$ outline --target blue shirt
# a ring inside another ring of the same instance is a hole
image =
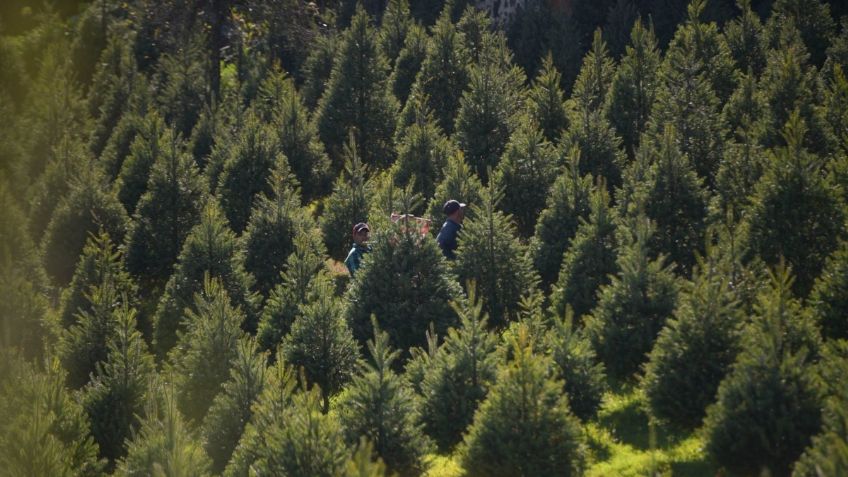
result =
[[[360,268],[363,255],[371,251],[370,247],[366,245],[360,245],[354,242],[348,255],[344,262],[352,277],[356,271]]]
[[[454,252],[457,248],[457,236],[463,225],[457,223],[450,219],[447,219],[444,223],[437,237],[437,241],[445,257],[451,260],[455,259],[455,254]]]

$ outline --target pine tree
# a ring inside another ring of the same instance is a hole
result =
[[[466,220],[458,238],[457,258],[454,269],[459,279],[464,282],[476,279],[484,305],[484,310],[488,313],[492,326],[501,327],[517,317],[518,305],[521,296],[532,292],[537,285],[538,277],[532,266],[531,258],[525,246],[519,242],[514,224],[511,217],[495,209],[502,198],[502,192],[496,180],[492,180],[482,195],[480,205],[472,204],[473,218]]]
[[[418,73],[421,69],[428,50],[430,40],[425,29],[417,24],[411,24],[408,29],[403,45],[394,64],[394,68],[389,78],[389,83],[395,96],[402,104],[406,104]]]
[[[827,48],[830,44],[830,40],[834,35],[836,25],[830,14],[830,4],[817,0],[776,0],[772,6],[772,11],[766,26],[766,34],[767,40],[773,47],[781,34],[780,30],[788,25],[797,30],[805,46],[809,50],[813,64],[819,66],[824,62]]]
[[[763,35],[764,31],[761,19],[751,7],[751,0],[737,0],[737,6],[741,11],[741,15],[730,20],[724,27],[724,33],[729,48],[739,70],[743,72],[751,71],[757,76],[761,74],[766,64],[766,46]]]
[[[386,467],[382,460],[378,456],[376,461],[372,461],[373,450],[373,446],[366,438],[361,438],[358,445],[350,459],[347,463],[344,470],[344,477],[386,477]]]
[[[786,268],[782,266],[770,275],[770,285],[759,297],[754,317],[742,337],[742,349],[730,373],[719,386],[716,403],[708,409],[704,427],[707,452],[720,464],[732,472],[742,474],[755,474],[764,471],[776,476],[789,476],[793,462],[798,458],[820,427],[822,402],[813,373],[806,370],[819,351],[819,335],[809,315],[792,296],[792,280]]]
[[[734,220],[738,220],[743,212],[748,209],[751,203],[752,193],[761,177],[767,160],[766,153],[763,147],[759,145],[758,134],[757,130],[742,128],[736,131],[737,141],[728,143],[725,149],[723,159],[716,175],[715,194],[712,199],[711,206],[711,214],[730,214],[734,216]]]
[[[446,8],[439,17],[432,29],[427,51],[411,90],[410,96],[420,95],[426,98],[429,106],[434,112],[438,124],[448,135],[454,132],[454,121],[460,106],[460,99],[469,82],[470,54],[466,45],[464,36],[452,22]],[[404,109],[411,107],[408,100]]]
[[[456,154],[457,146],[445,136],[432,117],[424,117],[407,127],[397,147],[397,161],[394,167],[394,181],[401,186],[408,185],[414,176],[415,182],[415,192],[419,193],[426,197],[432,197],[437,184],[443,179],[442,175],[449,157]]]
[[[598,291],[602,286],[609,284],[611,275],[615,274],[618,270],[616,262],[616,225],[614,221],[614,213],[610,208],[610,198],[605,186],[599,183],[592,191],[589,200],[589,212],[586,219],[580,220],[574,237],[562,258],[557,282],[552,288],[550,297],[552,313],[556,316],[565,316],[568,306],[572,309],[576,318],[582,319],[583,315],[588,314],[596,306]]]
[[[606,20],[603,33],[604,38],[608,44],[612,56],[616,59],[620,59],[624,54],[630,38],[630,34],[635,23],[641,21],[637,7],[632,0],[617,0],[614,5],[610,6],[606,16]]]
[[[552,186],[546,192],[547,197],[545,207],[539,215],[536,223],[532,250],[535,268],[539,272],[543,288],[547,288],[556,281],[563,255],[568,248],[578,229],[580,219],[588,217],[590,210],[590,196],[592,189],[592,176],[580,176],[579,169],[580,151],[575,147],[571,149],[567,159],[566,167],[555,179]]]
[[[337,177],[333,187],[333,193],[324,201],[324,213],[321,218],[320,224],[323,238],[330,257],[339,260],[343,260],[347,253],[351,238],[350,231],[353,225],[360,222],[367,222],[367,199],[370,195],[372,188],[367,176],[367,167],[359,155],[355,137],[351,134],[349,142],[345,149],[345,164],[342,173]]]
[[[462,465],[468,475],[506,476],[517,475],[542,475],[561,476],[580,475],[582,471],[582,460],[580,424],[569,409],[568,400],[562,391],[563,382],[550,377],[551,359],[534,352],[526,326],[522,326],[510,342],[513,357],[509,362],[499,367],[496,382],[475,414],[474,422],[464,438],[464,444],[460,452]]]
[[[330,397],[339,392],[352,376],[358,356],[358,346],[348,325],[344,319],[342,303],[333,294],[332,284],[327,276],[316,278],[314,290],[315,299],[300,307],[300,314],[292,325],[290,334],[285,337],[282,347],[283,354],[288,363],[303,370],[308,381],[322,390],[324,412],[329,411]]]
[[[115,185],[119,199],[129,213],[134,213],[139,200],[146,190],[154,163],[162,161],[161,157],[169,152],[173,151],[181,141],[174,131],[167,128],[163,120],[155,111],[151,111],[141,120],[136,134],[129,148],[129,154],[123,163]]]
[[[619,273],[611,278],[610,284],[599,288],[597,305],[585,320],[587,332],[599,357],[612,377],[627,379],[638,370],[653,346],[657,336],[676,306],[678,290],[676,279],[661,257],[653,260],[649,257],[648,243],[653,232],[653,224],[643,217],[631,219],[633,223],[623,225],[623,232],[630,235],[620,247],[617,262]]]
[[[156,110],[153,103],[152,94],[149,90],[143,87],[143,79],[138,78],[139,86],[134,88],[131,96],[128,100],[127,109],[113,127],[99,158],[108,177],[114,180],[120,175],[127,158],[130,154],[132,145],[144,124],[144,118],[148,117],[151,112]]]
[[[122,477],[139,477],[153,475],[165,475],[177,477],[186,477],[190,476],[203,477],[210,475],[211,463],[202,446],[188,426],[179,410],[175,393],[168,385],[156,379],[151,385],[150,395],[145,406],[145,412],[140,429],[127,444],[127,455],[119,464],[114,475]]]
[[[387,60],[390,66],[394,67],[404,45],[406,39],[413,24],[408,0],[390,0],[383,13],[381,21],[379,36],[379,44],[381,52]]]
[[[600,29],[595,29],[592,45],[583,60],[581,68],[574,85],[571,100],[578,111],[586,111],[591,112],[599,110],[605,102],[615,71],[615,65],[609,54],[606,43],[603,39]]]
[[[622,140],[624,149],[632,157],[638,147],[640,136],[646,129],[656,94],[661,57],[652,25],[646,28],[640,19],[637,18],[630,36],[630,43],[612,79],[604,113]]]
[[[229,377],[231,367],[237,358],[237,342],[245,335],[240,327],[245,318],[241,309],[232,306],[224,284],[221,280],[208,276],[204,277],[203,290],[195,295],[194,309],[187,309],[183,321],[186,331],[178,333],[178,340],[176,346],[169,354],[169,372],[173,374],[174,392],[181,413],[192,423],[201,423],[215,397],[221,392],[223,385]]]
[[[325,92],[316,111],[315,120],[322,140],[334,161],[339,164],[346,145],[349,131],[353,131],[356,140],[357,154],[368,164],[386,165],[392,162],[391,140],[394,130],[398,105],[388,86],[388,64],[378,47],[376,35],[369,25],[369,17],[362,8],[357,8],[357,12],[351,21],[351,27],[343,34]]]
[[[845,314],[845,310],[848,310],[848,241],[843,240],[839,244],[837,249],[826,261],[819,277],[814,284],[809,299],[809,304],[825,338],[834,339],[848,339],[848,318]]]
[[[98,448],[90,434],[90,425],[82,407],[71,392],[66,389],[64,372],[57,360],[48,360],[44,371],[26,362],[19,355],[4,347],[0,353],[0,412],[5,417],[0,424],[0,466],[4,475],[12,476],[23,475],[38,477],[47,477],[61,475],[76,475],[90,477],[102,475],[105,462],[97,459]]]
[[[403,380],[391,369],[401,352],[392,348],[389,343],[389,334],[380,330],[376,318],[372,318],[373,339],[368,341],[371,362],[361,362],[359,371],[338,403],[338,413],[349,443],[356,442],[362,435],[373,442],[375,451],[384,461],[388,469],[403,476],[420,475],[425,468],[423,458],[429,448],[429,442],[424,436],[417,420],[414,395]]]
[[[204,102],[210,85],[207,81],[208,76],[206,71],[201,43],[203,39],[201,34],[195,34],[179,45],[173,53],[166,53],[159,59],[155,80],[161,86],[157,90],[157,104],[167,123],[176,129],[182,137],[189,137],[197,121],[203,108]]]
[[[110,469],[126,453],[125,443],[140,427],[140,420],[148,390],[149,380],[155,371],[154,361],[141,334],[137,329],[136,311],[128,306],[126,297],[114,315],[114,332],[106,344],[108,351],[106,360],[96,365],[96,371],[92,380],[84,390],[82,405],[86,412],[91,423],[91,433],[98,445],[100,456],[108,460]]]
[[[302,67],[303,85],[301,93],[308,108],[313,110],[318,104],[324,93],[334,65],[336,54],[340,47],[341,39],[334,31],[318,35],[313,44]]]
[[[140,199],[128,234],[126,250],[126,263],[128,271],[140,281],[142,297],[156,299],[158,293],[171,275],[184,242],[191,230],[200,220],[201,211],[206,200],[206,186],[192,157],[185,153],[175,137],[170,136],[171,140],[152,167],[146,193]]]
[[[125,210],[117,198],[105,185],[105,179],[99,169],[94,167],[80,172],[80,176],[74,179],[67,196],[62,199],[54,211],[42,242],[42,250],[45,269],[54,283],[63,286],[67,285],[72,278],[77,259],[82,251],[88,236],[101,230],[105,231],[116,242],[121,242],[124,238],[128,220]]]
[[[243,433],[245,427],[252,417],[252,406],[264,389],[266,382],[266,370],[267,354],[259,353],[255,340],[248,338],[242,338],[237,341],[228,379],[223,385],[219,394],[215,397],[203,422],[201,429],[205,449],[212,462],[211,471],[217,474],[221,473],[230,459]]]
[[[471,423],[478,405],[485,397],[489,387],[493,386],[500,357],[497,351],[498,340],[494,334],[486,329],[488,317],[483,311],[483,303],[476,295],[474,282],[468,284],[468,299],[452,303],[452,307],[459,318],[459,327],[449,328],[443,344],[438,349],[424,370],[423,379],[420,384],[422,399],[420,410],[424,431],[431,436],[442,451],[449,451],[461,441],[462,435]]]
[[[551,186],[558,174],[560,167],[558,154],[555,148],[545,138],[541,129],[528,118],[523,116],[506,146],[503,156],[494,172],[498,178],[498,182],[505,185],[504,197],[500,204],[501,209],[515,218],[519,234],[523,237],[531,236],[536,226],[540,212],[545,208],[546,202],[551,197],[550,192]]]
[[[740,349],[741,310],[731,283],[732,277],[723,258],[712,252],[695,267],[692,281],[685,284],[673,317],[662,330],[652,351],[641,383],[653,416],[687,429],[694,429],[700,425],[708,405],[712,403],[720,383],[727,374]]]
[[[561,140],[561,151],[565,154],[571,154],[574,148],[578,148],[580,157],[579,168],[581,175],[590,174],[596,178],[603,177],[610,191],[621,185],[621,170],[624,166],[626,157],[621,148],[622,142],[612,127],[599,110],[592,111],[584,109],[573,113],[569,121],[570,126]]]
[[[465,160],[461,152],[457,152],[447,158],[442,181],[438,183],[427,208],[428,214],[432,221],[431,230],[434,234],[438,233],[438,224],[444,220],[443,207],[446,201],[452,199],[469,204],[480,204],[483,187],[479,179]],[[466,208],[466,217],[473,217],[474,211]]]
[[[844,220],[845,212],[828,178],[822,176],[820,158],[806,150],[803,145],[807,129],[799,113],[795,111],[784,129],[784,138],[788,146],[769,151],[766,169],[762,178],[756,186],[747,222],[748,245],[752,252],[760,256],[767,264],[775,265],[783,256],[798,277],[793,290],[803,298],[809,293],[815,279],[820,273],[827,257],[835,250],[840,238],[845,238]]]
[[[560,86],[562,80],[561,75],[554,64],[552,55],[549,51],[544,59],[539,71],[533,81],[532,86],[528,93],[528,102],[529,114],[542,130],[545,138],[552,143],[559,140],[562,133],[569,125],[565,103],[564,93]]]
[[[186,239],[174,272],[168,281],[153,318],[154,328],[154,348],[159,359],[163,359],[176,343],[178,331],[187,330],[187,323],[183,320],[184,312],[187,308],[192,309],[196,304],[194,295],[203,291],[206,276],[220,280],[227,296],[234,307],[240,308],[244,322],[239,324],[246,330],[251,331],[256,329],[257,317],[255,307],[256,296],[249,292],[252,285],[252,277],[244,271],[241,247],[232,231],[228,227],[222,213],[213,202],[203,209],[200,220]]]

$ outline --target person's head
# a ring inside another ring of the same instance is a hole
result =
[[[444,205],[443,210],[447,217],[455,222],[460,223],[464,220],[464,212],[466,207],[465,203],[458,202],[457,200],[452,199],[447,201]]]
[[[370,236],[370,231],[369,226],[365,223],[361,222],[354,225],[352,233],[353,238],[354,242],[360,245],[365,244],[369,240]]]

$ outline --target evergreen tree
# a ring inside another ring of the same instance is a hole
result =
[[[244,322],[239,324],[248,331],[255,330],[257,320],[255,306],[256,297],[249,292],[253,278],[243,270],[242,252],[234,234],[228,227],[222,213],[213,202],[202,212],[199,224],[194,227],[185,242],[173,274],[168,281],[153,318],[154,328],[154,348],[158,358],[162,359],[177,342],[177,331],[187,330],[187,323],[183,319],[184,311],[196,304],[194,295],[204,289],[205,276],[220,279],[225,292],[233,306],[240,308]]]
[[[136,311],[124,300],[114,314],[114,331],[106,343],[108,351],[106,360],[96,365],[96,371],[91,382],[84,390],[82,405],[86,412],[91,423],[91,433],[98,445],[100,456],[107,459],[111,468],[126,452],[125,443],[140,427],[140,419],[147,396],[149,381],[155,370],[153,357],[148,353],[147,346],[141,334],[137,329]]]
[[[367,176],[367,166],[363,163],[357,149],[355,136],[351,134],[349,143],[345,149],[345,164],[343,170],[334,183],[333,192],[324,202],[324,213],[321,218],[320,224],[323,238],[330,257],[339,260],[343,260],[347,253],[351,239],[350,230],[353,225],[360,222],[367,222],[367,199],[370,195],[372,188]]]
[[[504,153],[495,171],[498,178],[498,182],[505,185],[504,197],[500,204],[501,209],[515,218],[519,234],[524,237],[531,236],[537,224],[537,219],[550,197],[550,188],[559,171],[559,158],[556,150],[545,138],[542,131],[527,117],[519,118],[519,123],[506,146]]]
[[[221,280],[208,276],[204,277],[203,291],[196,294],[194,308],[186,310],[184,320],[186,332],[178,332],[178,343],[169,355],[170,371],[173,375],[175,397],[181,412],[189,421],[197,424],[201,423],[216,396],[220,393],[229,376],[231,367],[238,356],[237,342],[245,335],[239,327],[244,320],[244,313],[239,309],[232,306],[224,284]]]
[[[394,225],[372,238],[372,251],[366,255],[361,268],[357,271],[346,294],[347,305],[346,316],[353,329],[354,335],[360,342],[365,342],[368,336],[373,333],[371,326],[371,315],[380,316],[384,327],[391,337],[392,345],[404,352],[414,345],[421,344],[428,324],[433,323],[440,334],[455,321],[449,306],[450,300],[457,298],[462,291],[451,275],[435,241],[420,236],[417,231]]]
[[[115,186],[119,199],[129,213],[135,212],[137,203],[147,188],[152,168],[156,162],[161,162],[161,156],[176,148],[180,141],[173,131],[166,128],[165,123],[155,111],[151,111],[141,120],[136,134],[129,149],[129,155],[123,163]]]
[[[426,197],[432,197],[437,183],[441,181],[447,160],[456,153],[456,145],[445,136],[432,117],[424,117],[407,127],[397,147],[397,160],[394,171],[394,181],[401,186],[409,184],[414,176],[415,181],[414,190]]]
[[[602,37],[601,30],[597,29],[594,33],[592,45],[583,60],[581,68],[575,82],[571,98],[576,110],[592,112],[599,110],[605,102],[615,71],[615,65],[609,54],[606,44]]]
[[[845,74],[842,66],[837,64],[832,67],[832,78],[828,79],[825,86],[824,96],[825,118],[829,127],[832,131],[838,147],[837,154],[841,154],[843,157],[848,156],[848,79]],[[845,171],[840,174],[842,176],[841,183],[848,184],[845,175]]]
[[[738,86],[722,109],[722,115],[729,131],[738,142],[742,142],[746,136],[752,136],[760,143],[763,130],[762,118],[766,113],[766,104],[762,93],[757,86],[757,78],[750,69],[747,74],[741,77]],[[732,142],[727,146],[732,148]]]
[[[318,35],[309,51],[302,68],[303,86],[301,91],[304,101],[308,108],[313,109],[317,106],[324,93],[334,65],[334,59],[341,43],[340,38],[333,30],[327,33]]]
[[[391,140],[394,130],[398,105],[388,86],[388,65],[378,47],[376,36],[369,24],[369,16],[359,7],[349,29],[343,35],[326,89],[316,112],[315,120],[322,140],[334,160],[339,163],[348,140],[348,132],[352,130],[356,140],[357,154],[368,164],[386,165],[392,162]]]
[[[844,240],[839,243],[837,249],[826,261],[819,277],[814,284],[809,299],[809,304],[825,338],[840,339],[848,339],[848,317],[845,313],[848,308],[848,243]]]
[[[201,113],[208,90],[211,86],[207,81],[208,76],[206,71],[201,42],[201,34],[194,34],[179,45],[173,53],[166,53],[158,61],[155,81],[161,86],[157,90],[157,104],[167,123],[173,127],[183,137],[189,137]],[[218,95],[214,87],[212,93]],[[212,69],[217,66],[211,65]]]
[[[427,213],[433,222],[430,230],[435,234],[440,230],[438,226],[444,219],[443,207],[447,200],[453,199],[469,204],[479,203],[483,187],[479,179],[465,160],[461,152],[458,151],[452,155],[447,157],[442,181],[438,183],[427,208]],[[466,217],[472,217],[475,212],[471,209],[466,209]]]
[[[199,222],[201,210],[206,199],[206,186],[192,157],[183,151],[175,137],[171,136],[171,140],[152,167],[146,191],[139,201],[128,235],[126,250],[126,263],[128,271],[139,280],[143,297],[155,298],[170,276],[185,240],[192,228]]]
[[[288,363],[303,370],[308,381],[318,386],[322,392],[324,412],[329,411],[330,397],[339,392],[352,376],[358,356],[358,346],[348,325],[344,319],[342,303],[333,294],[332,285],[327,276],[317,278],[314,286],[315,300],[301,306],[300,314],[291,326],[291,333],[283,340],[282,351]]]
[[[457,257],[454,269],[460,281],[476,280],[484,303],[484,309],[488,314],[494,327],[501,327],[517,317],[518,305],[521,296],[532,292],[537,285],[538,277],[532,266],[532,261],[526,247],[518,241],[515,225],[511,217],[495,209],[502,198],[502,192],[496,180],[492,180],[482,196],[480,206],[473,204],[474,217],[466,221],[458,239]]]
[[[114,475],[122,477],[139,477],[152,475],[185,476],[205,477],[210,475],[211,462],[200,444],[180,413],[174,391],[158,380],[151,384],[150,396],[147,401],[140,429],[127,444],[127,455],[119,464]]]
[[[616,59],[620,59],[624,54],[630,38],[630,33],[635,23],[641,21],[638,10],[633,0],[617,0],[609,9],[607,13],[603,34],[605,40],[608,43],[611,55]]]
[[[794,291],[804,298],[809,292],[815,279],[820,273],[827,257],[836,249],[839,239],[845,237],[845,212],[828,178],[822,176],[820,159],[803,147],[806,127],[798,112],[792,115],[784,130],[784,138],[788,146],[769,151],[766,169],[762,178],[756,186],[747,223],[748,245],[752,252],[758,255],[768,264],[776,264],[783,256],[798,278],[794,286]]]
[[[560,86],[561,82],[561,75],[554,64],[552,55],[548,52],[544,59],[540,69],[533,81],[532,86],[528,93],[528,107],[530,116],[541,128],[545,138],[552,143],[559,140],[563,131],[569,126],[564,94]]]
[[[580,221],[574,237],[562,258],[557,283],[552,289],[550,297],[552,313],[556,316],[565,316],[568,306],[572,309],[576,318],[581,319],[586,314],[596,307],[598,291],[602,286],[609,284],[611,275],[618,271],[616,263],[616,225],[614,221],[614,213],[610,208],[610,198],[605,186],[600,183],[592,192],[589,199],[590,211],[587,218]]]
[[[692,429],[700,425],[708,405],[712,403],[721,380],[726,376],[738,353],[741,317],[739,304],[731,283],[732,277],[722,259],[713,252],[700,262],[693,273],[692,281],[685,284],[674,316],[662,330],[652,351],[641,383],[653,416],[665,420],[683,428]]]
[[[497,351],[498,339],[492,332],[486,330],[488,317],[483,311],[483,303],[476,295],[474,282],[467,285],[468,299],[452,303],[452,307],[459,318],[459,328],[449,328],[445,339],[423,371],[423,378],[420,384],[421,404],[420,410],[424,431],[431,436],[442,451],[450,451],[461,439],[462,435],[471,423],[478,405],[494,382],[499,359]]]
[[[546,288],[556,281],[563,255],[568,248],[578,229],[581,218],[586,218],[590,211],[590,196],[592,189],[592,178],[588,175],[581,177],[579,171],[580,149],[572,148],[569,154],[567,166],[556,178],[548,191],[545,206],[538,217],[536,224],[532,251],[535,267],[539,272],[543,287]]]
[[[767,160],[764,148],[759,145],[759,133],[755,127],[743,127],[736,131],[737,140],[727,144],[722,162],[716,175],[715,194],[712,199],[711,208],[711,214],[730,214],[734,216],[734,220],[738,220],[742,212],[748,209],[751,203],[752,193],[761,177]]]
[[[622,140],[625,151],[632,157],[638,147],[640,136],[646,129],[657,90],[661,58],[652,26],[645,27],[641,20],[637,18],[630,36],[630,42],[612,79],[605,107],[606,116]]]
[[[454,119],[460,106],[460,100],[469,82],[470,54],[466,45],[464,36],[452,22],[448,10],[445,9],[431,30],[431,36],[424,59],[412,87],[411,96],[420,95],[428,100],[428,105],[434,112],[437,122],[448,135],[454,132]],[[411,107],[408,100],[404,109]]]
[[[289,331],[294,321],[300,314],[300,307],[312,299],[315,279],[323,266],[323,254],[315,252],[320,248],[314,244],[315,239],[304,233],[295,237],[293,241],[293,251],[286,260],[284,270],[281,274],[281,279],[271,292],[267,300],[258,326],[257,339],[264,350],[274,350]]]
[[[373,339],[368,341],[371,362],[361,362],[359,371],[338,403],[338,414],[349,442],[354,442],[363,436],[372,441],[376,452],[384,461],[388,469],[403,476],[420,475],[425,468],[423,458],[429,448],[429,442],[424,436],[417,420],[414,395],[404,381],[392,370],[392,366],[399,356],[401,351],[391,349],[389,342],[389,334],[380,330],[376,318],[372,318]]]
[[[404,47],[406,38],[413,24],[408,0],[389,0],[382,17],[379,34],[379,46],[383,55],[387,60],[390,66],[394,67],[403,47]]]
[[[42,250],[45,269],[54,283],[63,286],[67,285],[72,278],[77,260],[89,235],[103,229],[116,243],[123,240],[128,220],[126,213],[116,196],[105,187],[105,179],[100,170],[95,167],[80,172],[80,176],[74,179],[67,196],[62,199],[53,213],[42,243]]]
[[[790,476],[792,463],[798,458],[820,427],[822,402],[813,374],[807,371],[810,362],[818,353],[818,333],[809,315],[792,296],[792,278],[783,266],[771,274],[769,287],[760,295],[753,319],[742,336],[742,349],[730,373],[719,386],[716,403],[708,409],[704,427],[707,452],[731,472],[742,474],[755,474],[765,471],[774,476]]]
[[[427,53],[430,40],[425,29],[416,23],[409,26],[403,45],[395,61],[394,68],[389,78],[389,83],[395,96],[402,104],[406,104],[417,75],[421,68]]]
[[[603,177],[610,191],[621,184],[621,170],[625,163],[625,156],[621,148],[622,142],[611,125],[600,111],[583,110],[572,113],[570,120],[570,126],[561,140],[561,150],[563,154],[571,154],[573,148],[578,148],[580,157],[579,168],[581,175],[589,174],[597,178]]]
[[[574,326],[574,314],[568,306],[564,315],[560,319],[555,319],[550,332],[545,334],[544,342],[557,368],[556,374],[563,383],[563,390],[567,394],[570,408],[576,416],[585,421],[595,416],[600,406],[603,393],[607,390],[605,370],[603,364],[599,363],[595,352],[583,329]]]
[[[741,71],[751,71],[756,75],[761,74],[766,64],[766,46],[763,35],[764,31],[761,19],[751,8],[751,0],[737,0],[737,6],[741,11],[741,15],[730,20],[724,27],[724,33],[729,48],[737,67]]]
[[[252,417],[253,404],[264,390],[266,369],[267,355],[259,352],[256,342],[249,338],[242,338],[237,341],[228,380],[224,383],[219,394],[215,397],[203,422],[201,430],[205,449],[212,462],[211,471],[219,475],[229,461],[241,437],[245,427]]]
[[[562,392],[562,382],[550,376],[551,361],[547,356],[534,353],[526,326],[521,326],[511,342],[512,359],[498,370],[497,380],[475,414],[474,422],[465,437],[461,455],[462,466],[469,475],[505,476],[518,475],[542,475],[561,476],[580,475],[582,471],[582,460],[580,424],[570,411],[567,398]]]
[[[5,417],[0,424],[0,465],[3,475],[13,476],[22,475],[41,477],[64,475],[76,475],[90,477],[102,475],[105,462],[98,459],[98,448],[90,434],[90,426],[82,407],[71,392],[66,389],[64,373],[57,360],[48,360],[43,371],[25,361],[15,352],[4,347],[0,353],[0,411]]]
[[[772,11],[766,26],[767,41],[773,46],[781,34],[780,30],[788,25],[797,30],[806,48],[811,54],[813,64],[819,66],[824,62],[827,48],[830,44],[830,40],[834,35],[836,25],[830,14],[830,4],[818,0],[775,0],[772,6]]]
[[[144,121],[155,108],[150,91],[143,87],[143,80],[139,74],[139,86],[133,89],[132,95],[128,100],[127,109],[114,125],[99,157],[108,178],[115,180],[121,174],[124,164],[131,151],[132,145],[144,125]]]
[[[653,224],[642,217],[631,219],[634,224],[625,224],[623,231],[631,236],[620,246],[617,264],[620,271],[611,278],[610,284],[599,288],[597,305],[585,320],[587,332],[599,357],[611,375],[617,378],[627,378],[637,371],[654,344],[657,335],[676,306],[678,289],[675,276],[664,264],[663,257],[652,260],[648,252],[648,243],[653,232]]]

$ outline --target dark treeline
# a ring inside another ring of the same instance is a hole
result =
[[[528,2],[506,23],[463,1],[373,1],[369,2],[98,0],[53,8],[8,1],[0,11],[0,413],[0,475],[346,475],[424,475],[443,456],[466,476],[583,475],[610,453],[597,431],[603,401],[623,389],[635,389],[653,424],[700,440],[706,469],[737,475],[811,476],[848,474],[848,26],[844,3],[809,0]],[[434,238],[448,198],[469,203],[455,260],[445,260]],[[356,222],[370,223],[372,249],[352,279],[342,265]],[[430,218],[430,236],[389,219],[393,212]]]

